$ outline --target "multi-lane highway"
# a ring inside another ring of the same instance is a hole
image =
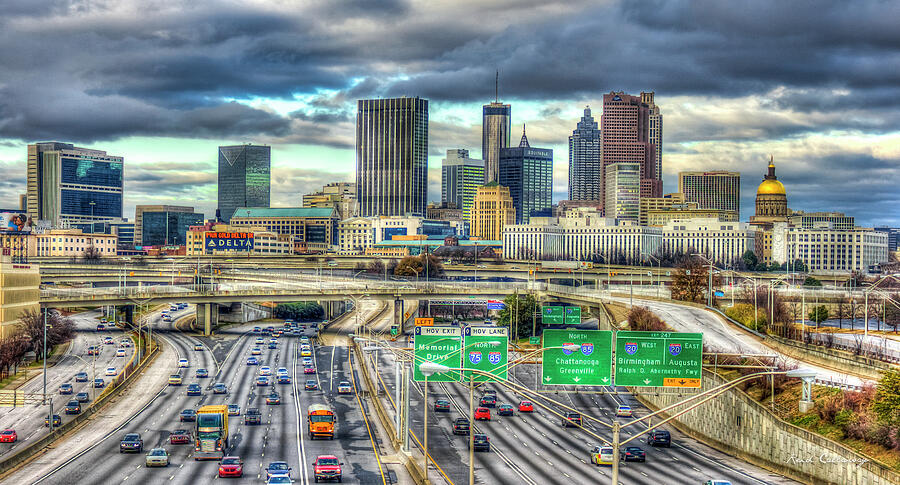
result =
[[[383,483],[386,472],[378,458],[381,452],[374,436],[370,435],[371,426],[363,417],[357,391],[358,387],[347,347],[313,345],[313,364],[318,372],[304,375],[297,337],[280,337],[276,350],[260,344],[259,365],[247,365],[247,360],[256,344],[257,335],[251,334],[252,324],[230,328],[212,339],[191,337],[164,327],[156,333],[175,347],[178,358],[188,358],[189,367],[180,369],[184,385],[167,387],[120,431],[61,468],[41,483],[96,483],[97,477],[104,477],[103,483],[208,483],[216,479],[218,463],[214,461],[195,461],[191,444],[172,445],[168,438],[175,429],[191,429],[194,423],[178,421],[182,410],[213,404],[239,404],[242,415],[229,417],[229,448],[226,454],[242,457],[245,477],[234,481],[238,483],[259,483],[266,478],[265,468],[273,461],[285,461],[290,464],[295,482],[304,484],[314,482],[310,463],[321,454],[337,455],[344,463],[343,481],[349,483]],[[307,407],[316,403],[330,405],[338,417],[337,432],[334,440],[310,440],[306,428]],[[272,368],[287,367],[292,377],[292,384],[273,384],[264,388],[256,385],[259,368],[264,365]],[[144,452],[136,454],[119,454],[119,439],[128,432],[140,433],[144,443]],[[153,447],[165,447],[170,453],[170,465],[165,468],[148,468],[144,466],[145,454]],[[250,407],[258,407],[262,413],[262,424],[244,425],[243,414]],[[200,397],[188,397],[185,390],[190,383],[200,383],[203,389]],[[354,393],[338,395],[337,384],[342,381],[352,382]],[[273,389],[281,395],[281,405],[266,405],[266,397]],[[216,381],[227,385],[227,394],[213,394],[211,387]],[[197,368],[206,368],[211,375],[207,378],[195,378]],[[350,329],[345,318],[338,324],[341,333],[349,333]],[[315,380],[318,390],[304,390],[307,379]],[[193,350],[199,342],[204,350]]]
[[[611,439],[610,428],[587,419],[584,426],[587,430],[561,427],[563,408],[541,400],[513,393],[500,384],[485,384],[475,390],[476,401],[489,388],[497,391],[498,403],[512,404],[516,410],[513,417],[499,417],[494,407],[490,421],[478,421],[475,425],[476,432],[487,433],[491,442],[491,452],[475,452],[475,476],[478,483],[538,484],[557,483],[603,483],[610,480],[611,468],[595,466],[590,460],[590,448],[603,444],[586,431]],[[703,483],[711,479],[727,479],[736,484],[792,484],[796,482],[741,461],[712,449],[670,428],[662,428],[671,432],[673,442],[670,448],[647,446],[643,436],[631,445],[640,446],[647,454],[647,461],[621,463],[619,483],[640,485],[651,483]],[[424,412],[429,412],[429,452],[438,466],[430,471],[432,479],[448,478],[454,483],[468,483],[468,437],[452,433],[452,420],[469,415],[468,388],[465,384],[429,383],[428,404],[424,403],[424,384],[411,381],[411,432],[421,444],[424,433]],[[583,388],[577,393],[569,386],[552,389],[541,386],[540,390],[549,398],[609,423],[614,419],[625,422],[626,418],[614,418],[618,404],[630,404],[637,418],[651,413],[623,388],[606,388],[603,395]],[[394,352],[379,351],[379,383],[386,391],[388,404],[392,406],[395,389]],[[512,381],[527,387],[534,387],[536,366],[524,363],[510,373]],[[532,400],[536,405],[533,413],[518,413],[518,403],[524,399]],[[451,412],[433,412],[436,399],[445,399],[451,402]],[[380,345],[391,345],[395,348],[405,345],[406,338],[393,342],[385,341]],[[621,439],[637,434],[637,429],[624,428]],[[619,391],[618,396],[608,391]]]
[[[0,429],[14,429],[18,436],[17,442],[10,444],[0,444],[0,458],[24,446],[47,432],[45,421],[50,413],[50,403],[53,407],[52,413],[60,415],[62,424],[72,419],[75,415],[68,415],[63,411],[66,404],[82,392],[88,393],[88,401],[81,403],[83,408],[88,406],[104,389],[92,387],[94,375],[108,383],[116,377],[107,375],[107,369],[113,368],[116,375],[120,374],[133,355],[134,348],[129,334],[114,326],[104,331],[97,331],[100,311],[90,311],[69,316],[76,326],[75,336],[57,363],[47,369],[47,401],[44,405],[34,401],[41,398],[44,382],[42,374],[38,374],[18,389],[28,396],[25,407],[0,407]],[[59,389],[62,384],[70,384],[73,388],[71,394],[60,394]],[[90,345],[99,348],[100,354],[95,356],[87,356]],[[87,374],[86,381],[76,382],[75,375],[81,371]],[[111,344],[103,344],[105,336],[113,339]],[[122,341],[129,342],[128,347],[119,346]]]

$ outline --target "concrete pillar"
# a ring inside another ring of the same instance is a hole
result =
[[[398,326],[398,334],[403,334],[403,325],[405,320],[404,309],[404,301],[401,299],[394,299],[394,312],[393,325]]]
[[[196,309],[197,307],[197,325],[203,327],[203,334],[207,336],[211,335],[213,328],[217,325],[218,315],[218,306],[213,303],[208,303],[204,304],[197,304]]]

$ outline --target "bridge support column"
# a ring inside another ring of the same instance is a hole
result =
[[[214,303],[209,303],[205,304],[197,304],[197,324],[203,328],[203,335],[207,336],[212,334],[213,327],[217,325],[218,315],[218,306]]]
[[[403,334],[403,325],[405,320],[404,307],[404,301],[401,299],[394,299],[393,325],[397,326],[398,330],[398,334]]]

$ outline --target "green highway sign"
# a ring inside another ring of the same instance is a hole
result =
[[[555,324],[564,324],[564,315],[562,306],[542,306],[542,324],[546,325]]]
[[[530,337],[529,340],[529,344],[534,345],[539,345],[541,341],[541,338],[539,337]]]
[[[564,319],[564,325],[579,325],[581,322],[581,306],[565,306],[564,309],[565,314]]]
[[[565,329],[545,329],[544,334],[544,349],[542,363],[542,384],[547,385],[582,385],[599,386],[612,384],[612,331]],[[560,347],[570,344],[581,345],[579,350],[569,351]]]
[[[414,382],[425,382],[425,376],[419,371],[419,363],[428,362],[445,365],[452,368],[458,368],[460,363],[461,333],[459,327],[438,327],[416,326],[414,336]],[[449,371],[445,373],[436,373],[428,377],[428,382],[458,382],[460,378],[459,371]]]
[[[508,347],[508,336],[506,327],[494,327],[466,326],[464,333],[462,368],[475,369],[490,373],[501,379],[507,379]],[[469,380],[470,374],[474,374],[474,382],[495,381],[490,376],[464,371],[464,379]],[[500,342],[499,346],[493,346],[488,343],[493,341]]]
[[[616,333],[615,386],[661,387],[700,387],[701,383],[702,348],[702,333],[649,332],[629,331],[620,331]]]

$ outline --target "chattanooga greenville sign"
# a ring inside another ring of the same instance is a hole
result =
[[[228,250],[237,251],[249,251],[253,249],[254,236],[253,233],[248,233],[240,232],[236,233],[232,232],[205,232],[205,248],[207,252],[214,251]]]

